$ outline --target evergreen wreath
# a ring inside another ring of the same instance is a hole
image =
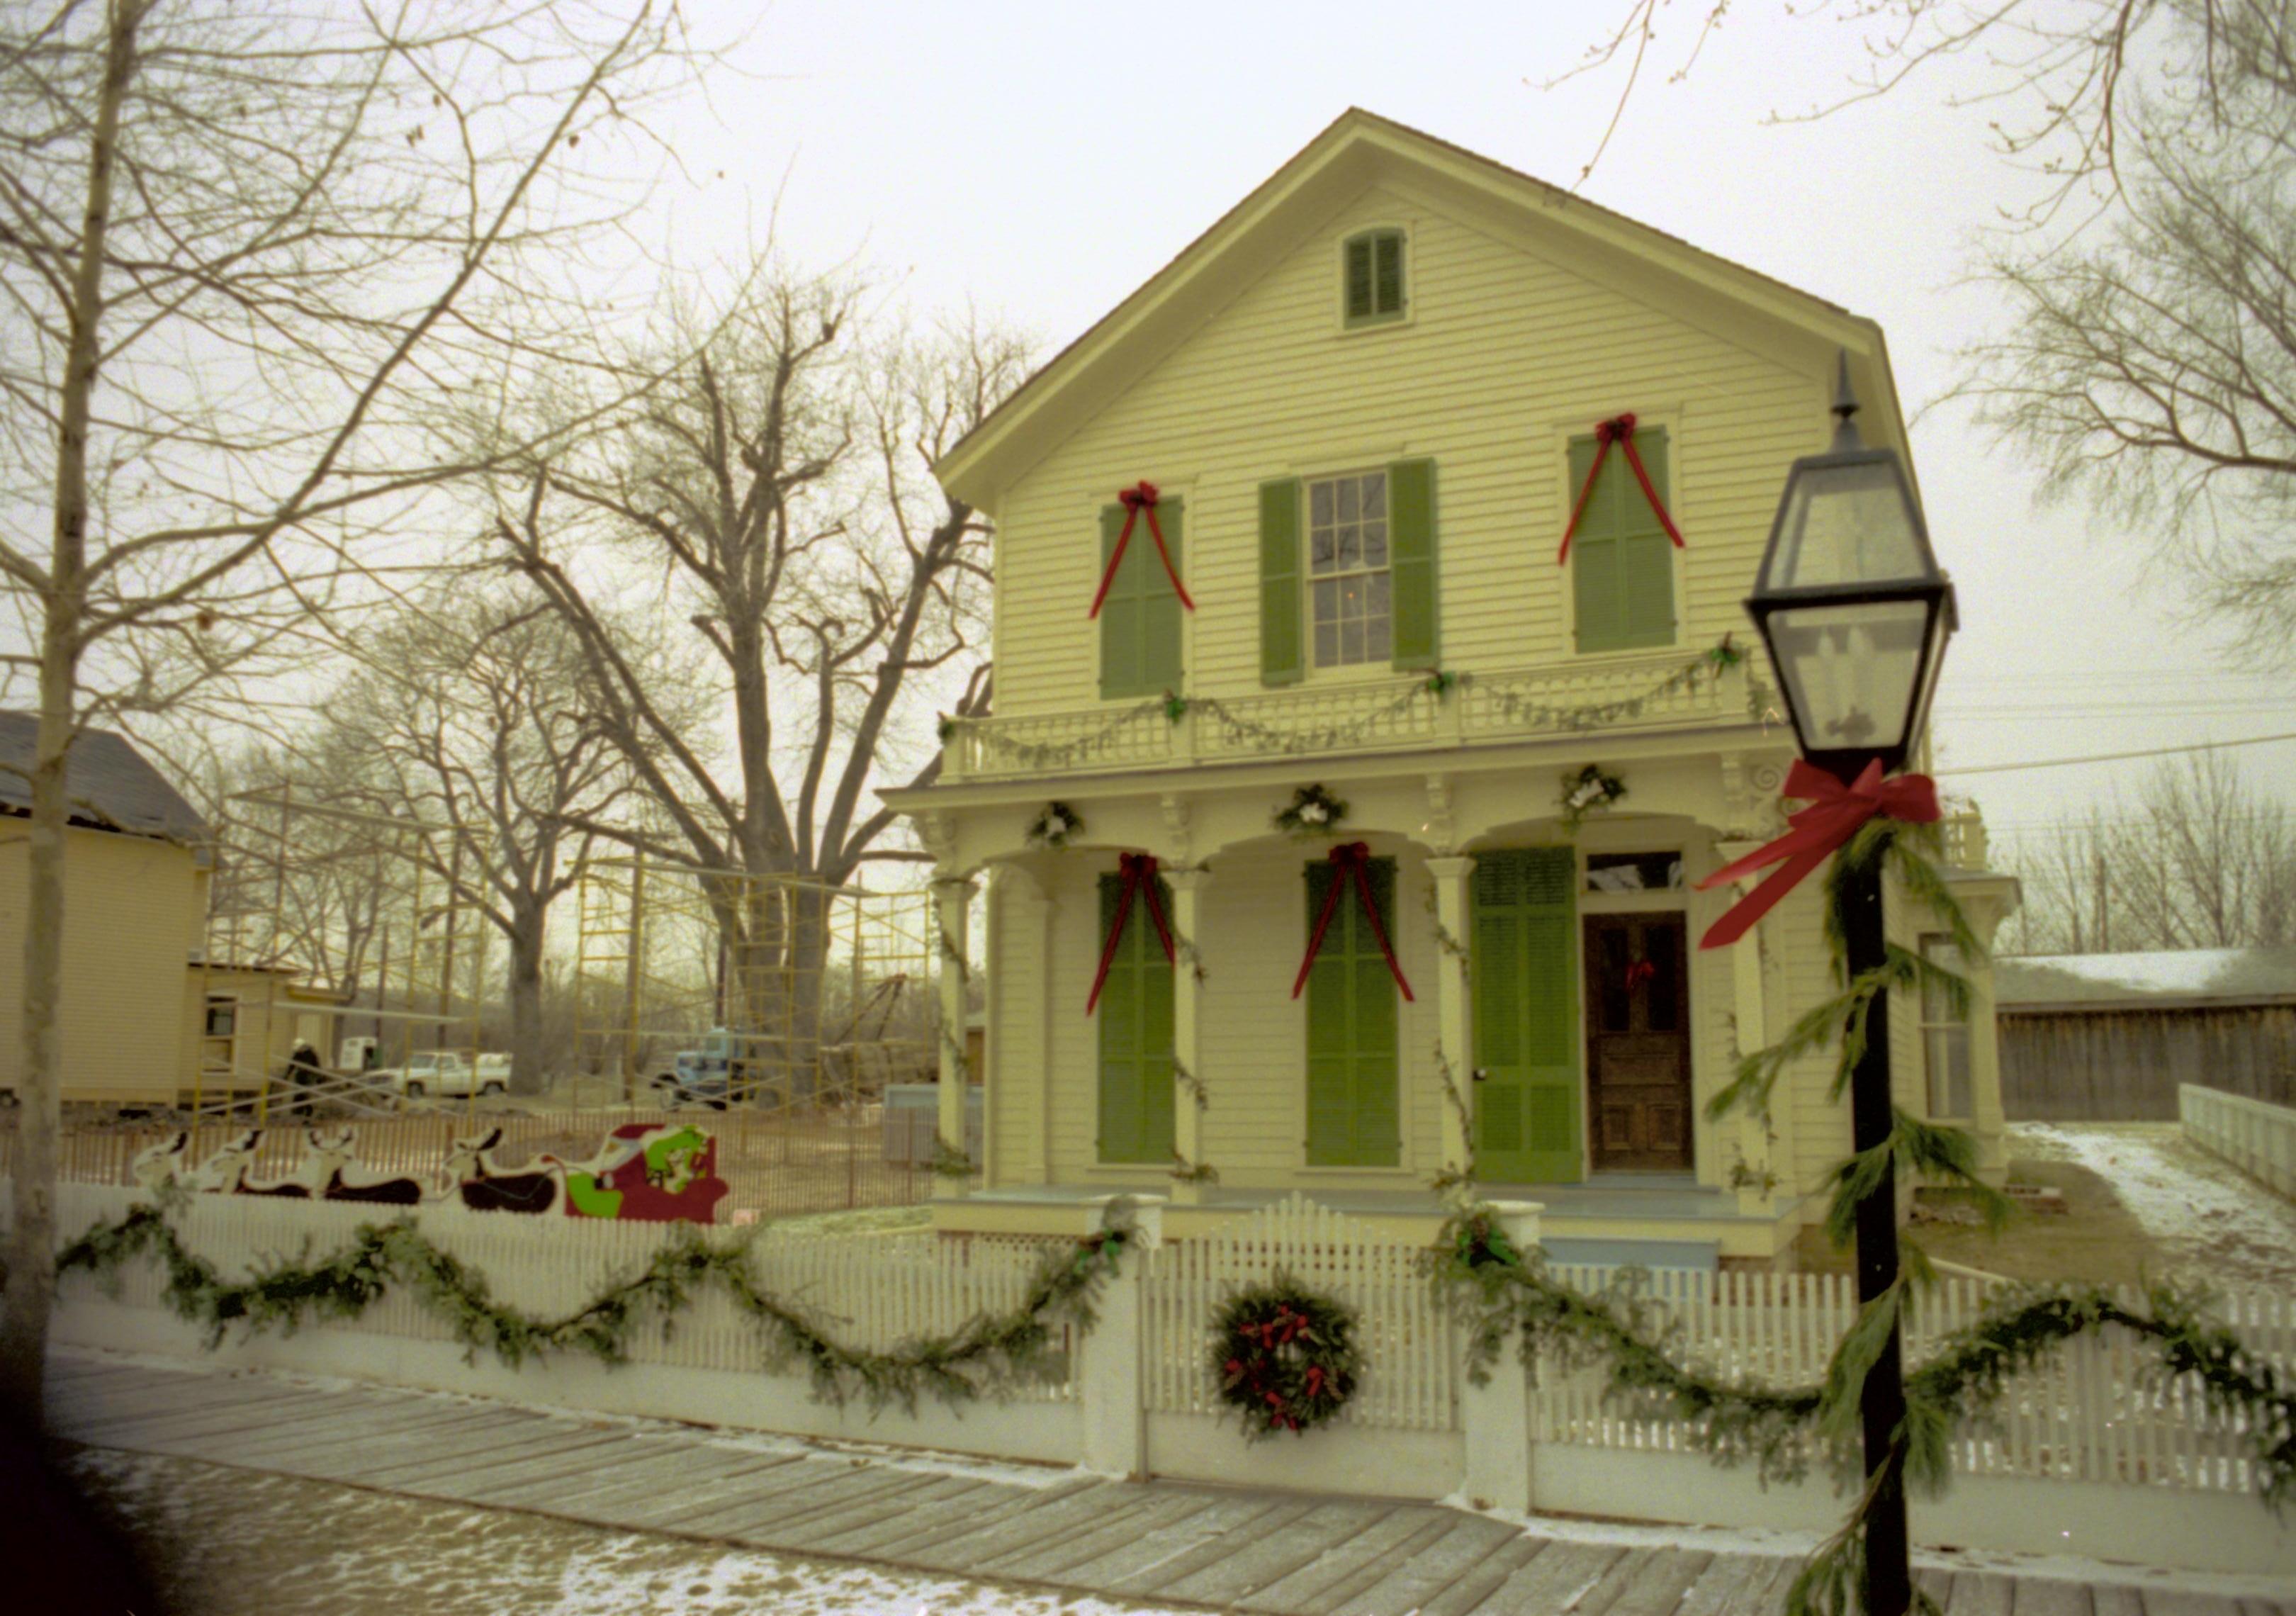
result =
[[[1599,765],[1590,763],[1576,774],[1563,775],[1559,802],[1565,824],[1576,828],[1588,812],[1608,808],[1626,795],[1628,790],[1620,778],[1603,770]]]
[[[348,1244],[324,1259],[272,1262],[244,1283],[231,1283],[184,1246],[162,1206],[135,1205],[117,1222],[94,1225],[60,1254],[56,1271],[110,1275],[139,1256],[155,1259],[167,1275],[161,1299],[178,1317],[205,1328],[210,1349],[236,1325],[253,1333],[275,1328],[289,1333],[313,1319],[355,1319],[400,1286],[451,1325],[470,1361],[484,1348],[507,1365],[572,1349],[613,1365],[627,1361],[628,1339],[646,1320],[658,1318],[668,1331],[701,1288],[718,1285],[758,1329],[767,1366],[804,1366],[817,1400],[841,1407],[857,1395],[874,1412],[895,1403],[912,1414],[925,1393],[952,1407],[984,1395],[1004,1396],[1046,1369],[1056,1325],[1090,1330],[1100,1293],[1133,1235],[1128,1209],[1120,1202],[1099,1233],[1048,1250],[1021,1304],[1007,1314],[979,1314],[947,1334],[914,1339],[883,1352],[849,1347],[831,1340],[799,1306],[759,1289],[749,1267],[746,1243],[712,1246],[685,1225],[640,1269],[562,1317],[541,1318],[493,1300],[485,1277],[436,1245],[410,1219],[360,1226]]]
[[[1319,783],[1297,789],[1290,804],[1272,816],[1271,825],[1296,838],[1333,833],[1347,815],[1347,804],[1328,792]]]
[[[1048,803],[1031,823],[1025,833],[1025,844],[1033,849],[1060,850],[1067,848],[1070,837],[1083,831],[1085,823],[1080,814],[1065,803],[1056,801]]]
[[[1361,1367],[1353,1313],[1334,1299],[1303,1289],[1280,1270],[1269,1282],[1236,1292],[1223,1303],[1211,1324],[1210,1360],[1222,1402],[1237,1411],[1248,1441],[1289,1431],[1297,1435],[1332,1421],[1352,1397]]]

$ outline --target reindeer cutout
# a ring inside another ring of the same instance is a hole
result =
[[[190,1138],[189,1130],[178,1130],[167,1139],[143,1150],[133,1160],[130,1169],[131,1180],[140,1187],[155,1193],[170,1185],[185,1183],[188,1177],[184,1162]]]
[[[304,1130],[309,1153],[304,1177],[308,1183],[319,1186],[319,1194],[325,1200],[413,1206],[425,1199],[422,1184],[414,1177],[405,1177],[377,1180],[363,1177],[356,1183],[347,1178],[345,1169],[355,1163],[355,1132],[350,1127],[340,1127],[331,1134],[312,1127]]]
[[[254,1155],[265,1130],[250,1128],[204,1162],[200,1171],[205,1187],[218,1193],[305,1199],[312,1197],[309,1185],[297,1180],[252,1181],[248,1176],[253,1165]]]
[[[548,1211],[557,1202],[560,1180],[551,1170],[504,1173],[491,1161],[491,1152],[502,1140],[503,1131],[498,1126],[482,1137],[457,1137],[447,1163],[447,1180],[465,1208],[473,1210],[537,1214]]]

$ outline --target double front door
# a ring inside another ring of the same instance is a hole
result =
[[[1679,912],[1577,915],[1574,849],[1554,848],[1479,852],[1472,883],[1471,964],[1475,1040],[1472,1112],[1477,1175],[1487,1181],[1515,1183],[1573,1183],[1587,1170],[1679,1170],[1691,1166],[1689,1029],[1685,916]]]

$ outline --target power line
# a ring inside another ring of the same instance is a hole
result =
[[[1933,773],[1960,777],[2135,759],[2208,751],[2296,740],[2296,731],[2282,734],[2217,742],[2208,742],[2106,754],[1974,767],[1940,767]]]

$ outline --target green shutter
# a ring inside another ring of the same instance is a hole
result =
[[[1477,1173],[1485,1180],[1514,1183],[1570,1183],[1581,1177],[1582,1159],[1574,938],[1576,857],[1570,848],[1480,852],[1473,875],[1471,957],[1477,1066],[1485,1075],[1474,1087]]]
[[[1304,677],[1304,632],[1301,569],[1300,488],[1297,480],[1285,479],[1259,485],[1261,678],[1265,685],[1295,684]]]
[[[1570,545],[1576,645],[1581,653],[1672,644],[1676,641],[1673,546],[1620,450],[1615,449],[1604,458],[1600,479],[1587,502]],[[1638,431],[1634,441],[1660,497],[1669,500],[1668,435],[1661,428]],[[1572,439],[1570,449],[1570,496],[1575,499],[1595,459],[1595,440],[1591,436]]]
[[[1434,461],[1423,459],[1394,463],[1388,467],[1388,527],[1391,578],[1392,665],[1399,669],[1430,669],[1437,664],[1439,647]]]
[[[1370,318],[1374,312],[1374,266],[1373,239],[1367,236],[1359,236],[1347,242],[1345,249],[1345,308],[1347,319],[1351,322]]]
[[[1315,1166],[1395,1166],[1400,1161],[1398,996],[1394,979],[1353,890],[1343,892],[1308,982],[1307,1162]],[[1311,937],[1334,875],[1331,865],[1318,861],[1306,866],[1307,931]],[[1368,870],[1374,900],[1391,926],[1394,909],[1394,861],[1375,858]]]
[[[1103,700],[1133,698],[1178,690],[1182,683],[1181,641],[1183,609],[1159,556],[1144,513],[1137,520],[1123,561],[1103,602],[1101,615],[1101,693]],[[1175,569],[1183,569],[1183,501],[1168,497],[1155,508]],[[1101,566],[1103,575],[1122,529],[1126,512],[1120,504],[1104,507],[1101,517]]]
[[[1403,238],[1399,234],[1387,233],[1374,239],[1375,263],[1374,303],[1376,312],[1382,315],[1400,315],[1404,307],[1403,270]]]
[[[1173,987],[1171,968],[1144,905],[1136,898],[1104,982],[1096,1013],[1099,1055],[1098,1092],[1098,1157],[1108,1163],[1163,1163],[1170,1161],[1174,1145]],[[1123,886],[1122,876],[1111,874],[1100,877],[1100,933],[1103,939],[1113,923]],[[1160,892],[1168,915],[1170,899],[1160,881]]]

